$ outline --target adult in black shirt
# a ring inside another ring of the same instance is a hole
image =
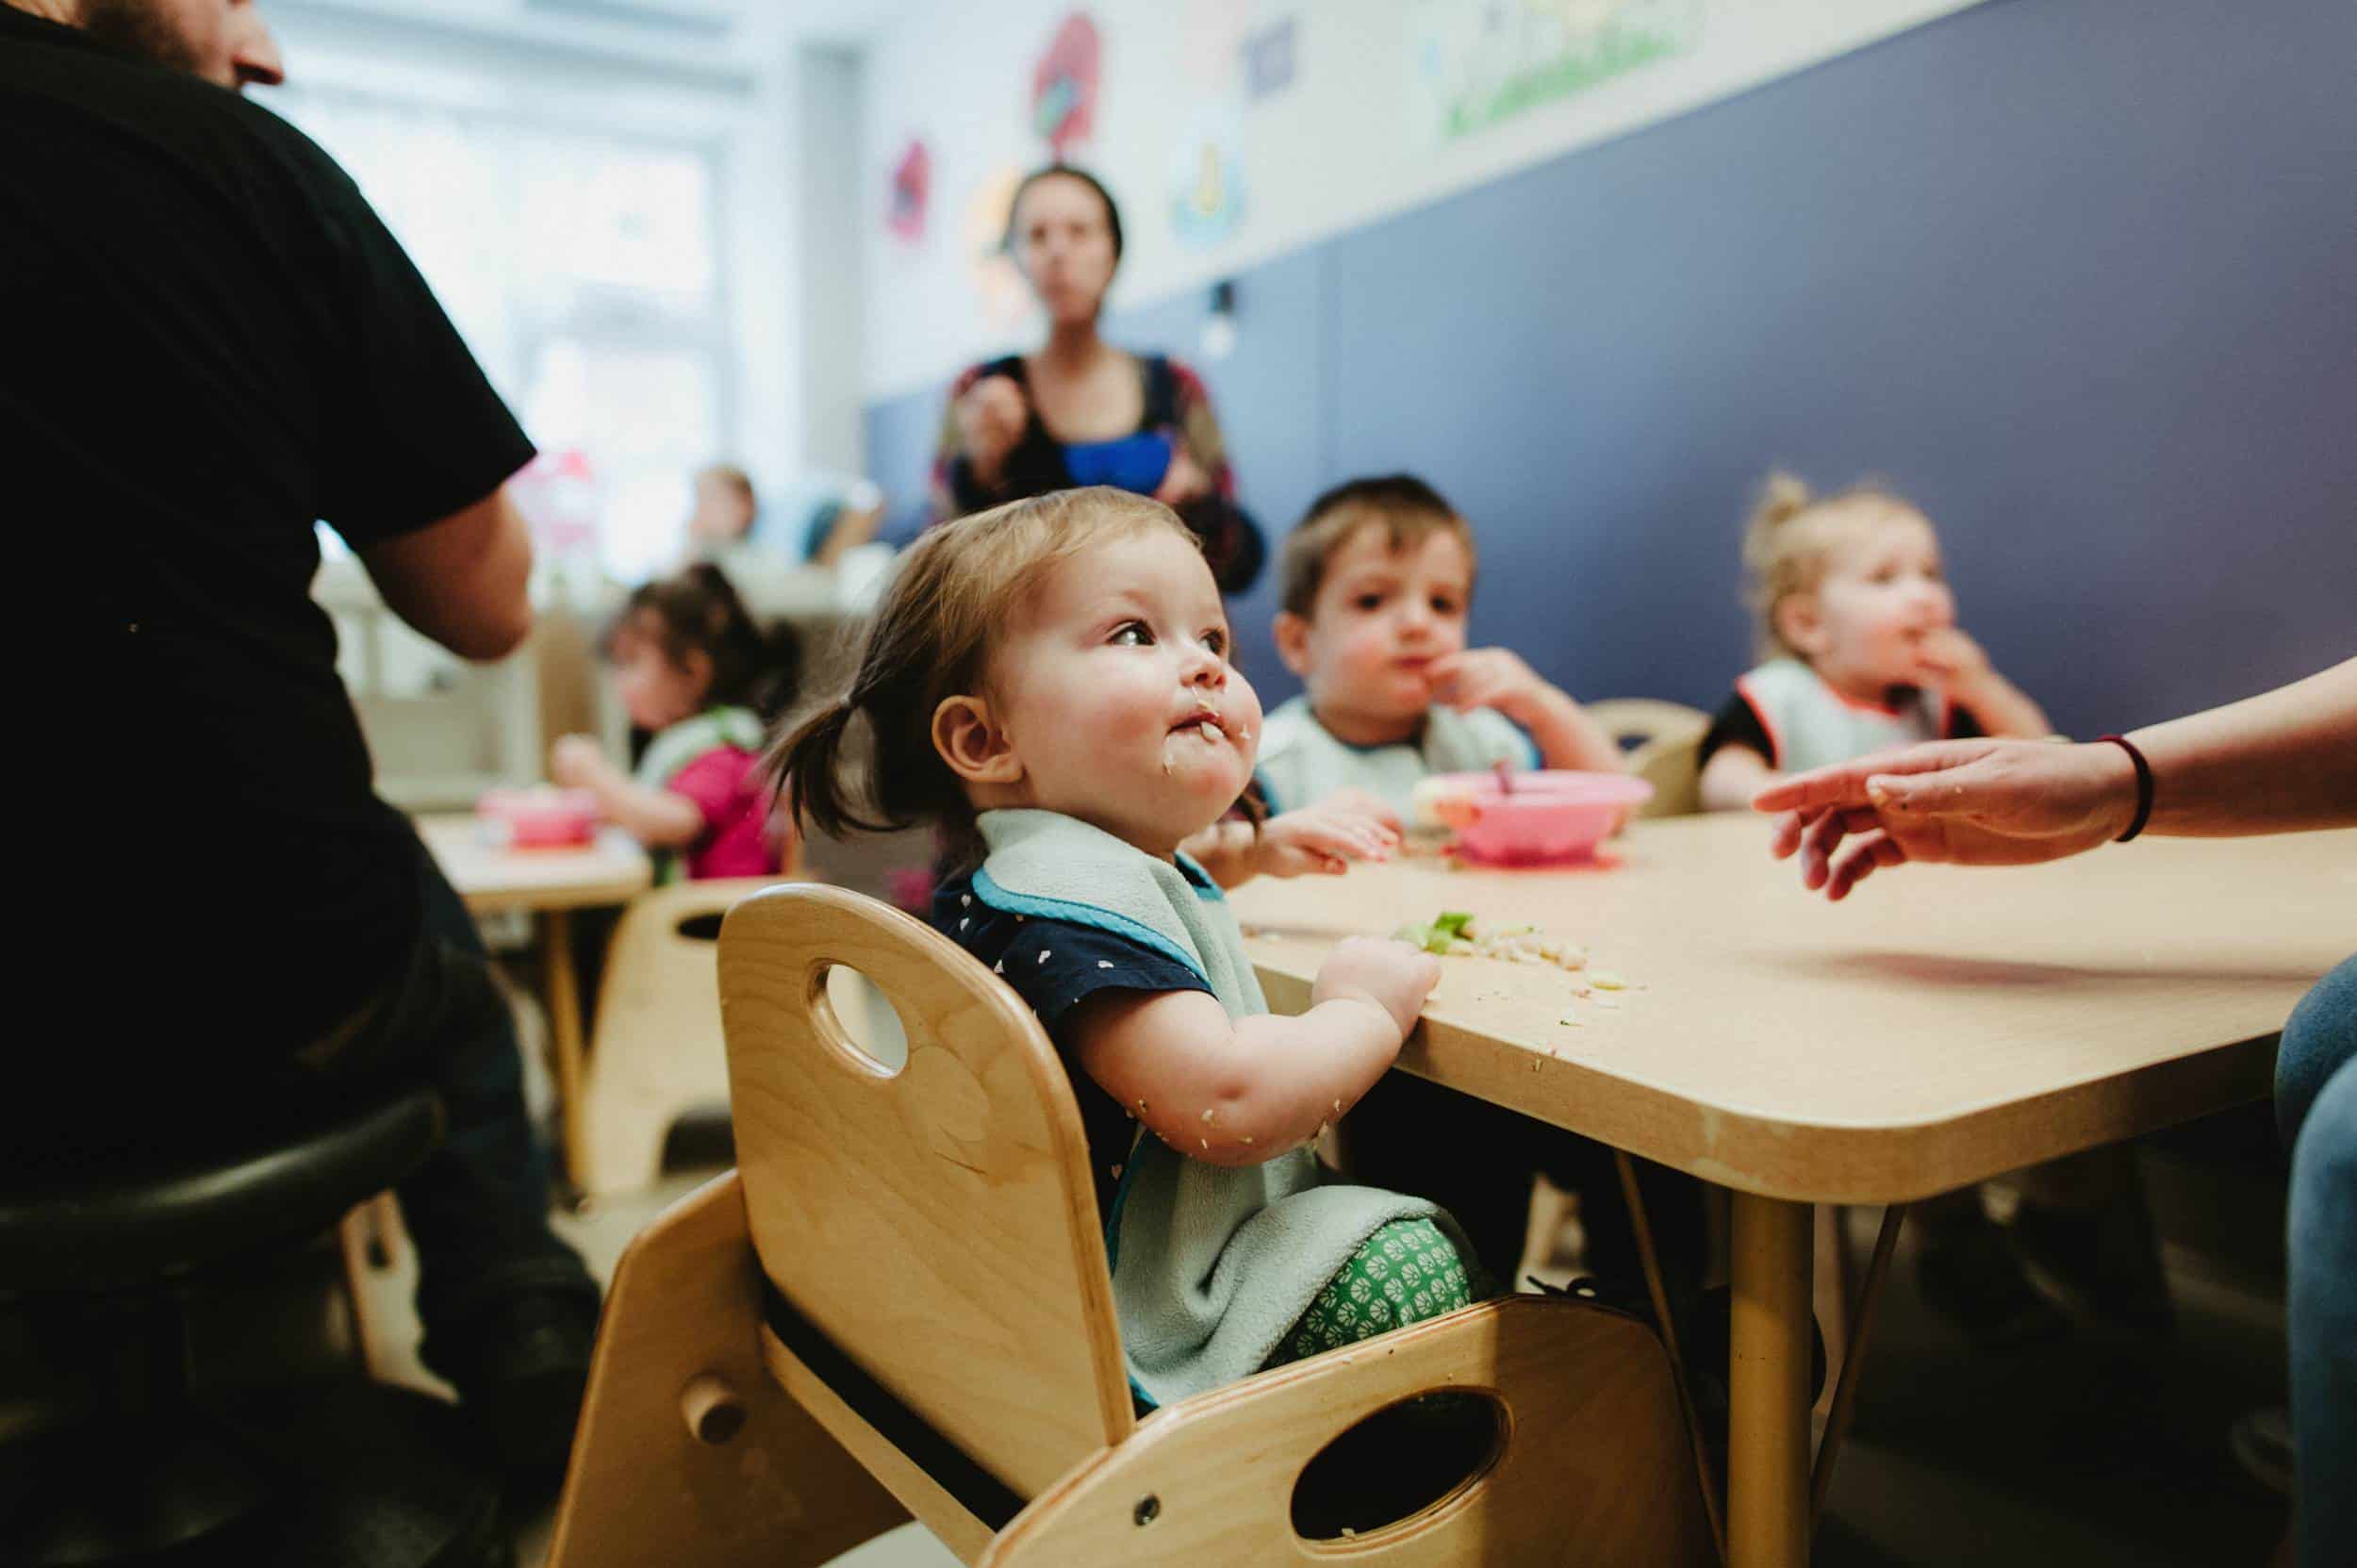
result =
[[[351,542],[396,614],[470,658],[503,655],[529,631],[527,534],[500,487],[533,452],[414,269],[341,169],[292,127],[219,86],[274,76],[275,57],[243,0],[79,0],[96,29],[67,0],[7,0],[0,9],[0,422],[17,452],[7,479],[62,563],[50,581],[68,635],[48,684],[65,688],[64,721],[40,751],[61,810],[19,869],[46,897],[62,893],[61,936],[106,962],[95,984],[66,964],[36,966],[20,986],[73,1033],[47,1046],[58,1089],[12,1097],[34,1125],[7,1129],[8,1147],[55,1161],[206,1133],[278,1099],[314,1100],[398,1075],[438,1087],[449,1120],[444,1147],[400,1192],[420,1256],[424,1351],[519,1463],[561,1455],[585,1369],[597,1295],[578,1258],[548,1231],[546,1170],[524,1116],[512,1024],[463,913],[402,817],[374,797],[371,759],[336,668],[333,625],[309,597],[321,518]]]

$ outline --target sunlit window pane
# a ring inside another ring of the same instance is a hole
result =
[[[680,555],[688,503],[685,475],[725,449],[725,347],[713,197],[716,159],[708,148],[644,143],[427,106],[288,88],[271,102],[342,162],[415,261],[493,382],[561,473],[566,503],[540,540],[551,553],[589,551],[609,573],[631,581],[666,568]],[[545,473],[525,489],[554,491]]]

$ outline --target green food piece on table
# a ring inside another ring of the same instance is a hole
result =
[[[1435,931],[1444,933],[1453,937],[1466,935],[1475,916],[1471,912],[1442,912],[1432,924]]]

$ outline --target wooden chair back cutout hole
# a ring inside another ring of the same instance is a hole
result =
[[[887,995],[864,974],[847,965],[833,965],[824,971],[821,993],[812,1003],[822,1031],[836,1048],[852,1053],[866,1068],[886,1077],[899,1073],[907,1065],[909,1049],[907,1029]]]
[[[1504,1403],[1488,1390],[1453,1390],[1419,1395],[1378,1410],[1337,1435],[1303,1467],[1292,1496],[1292,1529],[1304,1543],[1330,1544],[1349,1538],[1356,1544],[1380,1544],[1371,1538],[1442,1509],[1473,1489],[1495,1467],[1504,1453],[1511,1423]]]
[[[677,935],[687,940],[702,942],[717,942],[725,912],[706,912],[684,916],[675,923],[674,930]]]

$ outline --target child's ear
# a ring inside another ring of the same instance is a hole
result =
[[[699,690],[709,693],[715,671],[714,662],[708,653],[701,650],[692,648],[685,651],[679,662],[681,670],[689,677]]]
[[[936,751],[958,777],[965,783],[1012,784],[1020,781],[1025,772],[1004,732],[994,723],[986,699],[963,695],[943,699],[933,714],[931,735]]]
[[[1818,601],[1813,593],[1792,593],[1776,604],[1772,617],[1777,635],[1788,646],[1807,656],[1821,656],[1827,650],[1827,635]]]
[[[1304,617],[1290,611],[1278,611],[1273,625],[1275,644],[1282,663],[1296,676],[1306,678],[1308,673],[1310,623]]]

